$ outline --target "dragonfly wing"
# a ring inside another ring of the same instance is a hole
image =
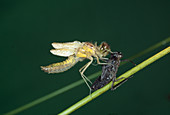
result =
[[[63,57],[67,57],[74,54],[75,52],[75,50],[73,49],[65,49],[61,48],[63,49],[53,49],[49,51],[54,55],[63,56]]]
[[[59,49],[63,48],[68,49],[75,49],[80,47],[82,43],[78,41],[76,41],[72,42],[60,43],[53,42],[55,43],[52,43],[52,45],[55,49]]]

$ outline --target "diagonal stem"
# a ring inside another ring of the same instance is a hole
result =
[[[148,59],[144,61],[135,67],[131,69],[117,78],[118,79],[124,77],[122,78],[127,78],[129,77],[140,70],[144,68],[150,64],[154,62],[167,54],[170,53],[170,46],[165,49],[156,54]],[[109,84],[102,88],[96,91],[90,95],[81,100],[67,109],[60,113],[58,114],[62,115],[69,114],[81,107],[89,102],[95,98],[99,96],[111,88],[112,82],[109,83]],[[116,80],[115,85],[116,85],[122,81],[124,80],[122,79],[117,81]]]

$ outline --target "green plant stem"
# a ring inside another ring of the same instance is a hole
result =
[[[86,104],[92,100],[105,92],[111,88],[112,82],[109,83],[109,84],[102,88],[96,91],[90,95],[81,100],[67,109],[60,113],[58,114],[60,115],[64,115],[69,114],[81,107]],[[129,77],[140,70],[152,63],[162,57],[170,52],[170,47],[167,47],[167,48],[158,53],[146,60],[141,63],[135,67],[131,69],[117,78],[118,79],[124,77],[122,78],[127,78]],[[125,79],[121,79],[116,82],[115,81],[115,85],[119,83]]]
[[[152,46],[139,53],[138,53],[135,55],[129,58],[129,60],[132,60],[141,56],[156,49],[159,47],[164,45],[170,42],[170,37],[167,38]]]
[[[84,82],[81,78],[81,80],[75,82],[62,88],[51,93],[35,100],[18,108],[11,111],[7,113],[5,113],[5,115],[9,115],[13,114],[13,115],[23,111],[34,106],[43,102],[54,97],[67,91],[84,83]],[[131,60],[143,55],[156,49],[157,48],[170,42],[170,37],[167,38],[160,42],[152,46],[137,54],[129,58]],[[93,74],[88,77],[90,80],[93,79],[101,74],[101,71],[97,72]],[[121,65],[125,64],[126,62],[125,63],[121,63]]]

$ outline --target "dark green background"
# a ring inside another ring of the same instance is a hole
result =
[[[55,56],[50,54],[51,44],[53,42],[62,42],[78,40],[80,41],[99,42],[105,41],[110,44],[112,51],[121,51],[124,55],[124,59],[129,57],[170,36],[170,0],[155,0],[151,1],[147,0],[138,1],[118,0],[98,0],[94,1],[90,0],[56,0],[52,1],[42,0],[33,0],[25,1],[21,0],[15,1],[5,0],[1,0],[0,5],[0,41],[1,74],[0,81],[0,114],[7,112],[54,91],[76,81],[82,79],[78,71],[81,66],[88,62],[88,60],[80,62],[68,71],[58,74],[49,75],[40,70],[40,65],[46,65],[64,60],[65,58]],[[78,115],[82,114],[117,115],[131,114],[132,115],[139,115],[143,114],[148,115],[154,114],[170,115],[170,76],[169,74],[170,56],[167,55],[134,75],[134,77],[113,92],[109,91],[76,111],[73,113]],[[18,115],[52,115],[60,112],[89,94],[89,90],[85,84],[82,85],[60,95],[20,113]],[[138,64],[149,57],[168,46],[167,45],[133,61]],[[90,66],[86,72],[87,76],[102,69],[99,67]],[[134,66],[130,63],[119,68],[118,75],[119,75]]]

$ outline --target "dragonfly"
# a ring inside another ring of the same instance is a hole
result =
[[[98,46],[96,41],[95,44],[93,44],[89,42],[72,41],[74,42],[58,43],[56,42],[52,43],[52,45],[55,49],[50,50],[50,52],[54,55],[65,57],[68,57],[65,61],[51,64],[47,66],[41,66],[41,68],[44,72],[51,73],[60,73],[66,71],[74,66],[77,62],[82,61],[85,59],[89,59],[90,61],[81,68],[80,67],[79,71],[83,79],[91,91],[90,85],[89,85],[87,81],[89,81],[92,85],[92,83],[84,74],[85,70],[91,65],[95,57],[96,61],[97,59],[97,64],[105,64],[107,63],[102,63],[98,60],[102,60],[106,59],[105,57],[111,52],[110,47],[106,42],[103,42]]]
[[[120,65],[121,59],[123,56],[121,52],[112,52],[110,58],[108,60],[104,60],[108,63],[107,64],[102,66],[102,72],[101,76],[98,77],[94,82],[91,87],[92,90],[94,91],[99,89],[103,87],[112,81],[113,81],[112,83],[111,90],[114,90],[115,89],[128,80],[128,78],[124,78],[124,77],[117,79],[116,78],[116,74],[118,70],[119,66]],[[125,79],[119,83],[120,84],[114,85],[114,82],[119,80],[121,79]],[[136,64],[129,60],[122,60],[123,61],[129,61],[135,65],[136,65]]]

